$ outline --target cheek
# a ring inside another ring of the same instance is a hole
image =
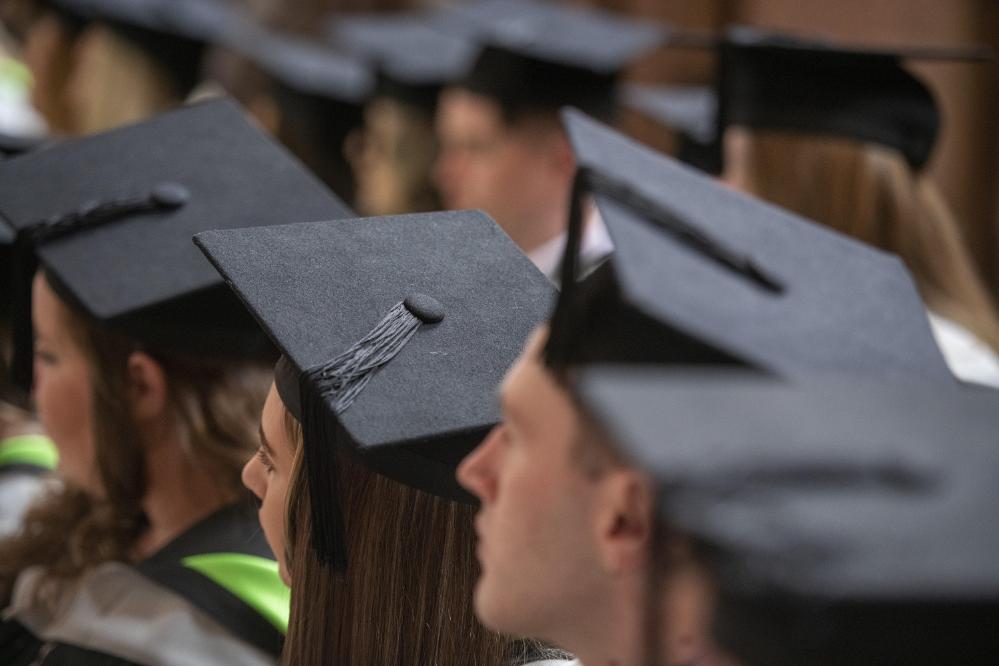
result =
[[[288,485],[287,480],[281,478],[277,475],[273,475],[265,484],[259,518],[267,540],[280,565],[282,577],[286,577],[287,569],[285,559],[286,550],[285,537],[285,521],[287,490]]]
[[[92,401],[90,384],[82,367],[71,364],[64,364],[49,367],[36,363],[36,384],[34,393],[40,421],[60,452],[60,470],[72,481],[87,485],[90,479],[95,457],[91,410]]]

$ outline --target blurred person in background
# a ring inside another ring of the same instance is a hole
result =
[[[58,484],[29,508],[22,531],[0,542],[0,601],[5,609],[0,630],[0,662],[7,664],[274,664],[281,649],[288,618],[288,595],[239,474],[254,448],[257,417],[264,398],[273,350],[191,242],[191,235],[207,228],[251,225],[287,215],[291,219],[331,218],[346,214],[346,208],[285,151],[248,123],[231,102],[218,101],[171,112],[137,125],[63,143],[0,164],[0,210],[18,238],[13,279],[13,376],[21,387],[31,386],[41,422],[59,450]]]
[[[618,78],[625,65],[659,45],[663,37],[659,27],[603,11],[580,9],[527,0],[489,0],[453,7],[442,22],[445,29],[469,35],[480,45],[480,52],[467,77],[443,91],[436,115],[440,152],[434,175],[446,207],[454,209],[479,208],[489,213],[543,272],[556,280],[565,237],[569,195],[576,165],[557,112],[566,104],[611,121],[616,111]],[[594,263],[612,248],[599,219],[586,224],[583,256],[586,263]]]
[[[385,215],[436,210],[441,207],[438,194],[432,180],[433,166],[438,154],[434,120],[441,87],[456,81],[466,73],[476,53],[473,42],[454,32],[442,31],[435,23],[436,14],[430,11],[386,14],[336,15],[330,21],[328,32],[330,43],[364,60],[375,70],[376,83],[372,97],[365,106],[363,126],[349,136],[345,149],[356,178],[356,207],[363,215]]]
[[[899,256],[911,271],[927,308],[933,332],[954,374],[962,380],[999,387],[999,316],[970,255],[958,223],[926,169],[942,121],[934,96],[923,82],[903,67],[904,53],[813,42],[747,29],[734,29],[722,43],[718,81],[718,126],[721,131],[725,182]]]
[[[224,0],[166,0],[136,3],[128,0],[103,0],[99,3],[80,0],[11,0],[6,13],[22,40],[22,58],[33,74],[33,102],[55,135],[78,135],[98,132],[147,118],[182,103],[200,80],[202,58],[206,45],[216,39],[234,19],[234,6]]]

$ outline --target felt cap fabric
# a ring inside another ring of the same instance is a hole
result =
[[[709,173],[720,173],[722,166],[719,161],[721,149],[716,145],[717,131],[717,92],[713,86],[639,84],[626,84],[622,91],[621,102],[623,106],[652,119],[672,130],[678,137],[676,156],[679,160]]]
[[[325,511],[336,504],[334,456],[338,448],[357,455],[372,468],[403,483],[447,498],[468,499],[454,479],[454,467],[499,419],[495,391],[503,375],[521,351],[529,332],[550,314],[555,289],[496,224],[481,212],[443,212],[426,214],[202,233],[195,240],[285,355],[276,371],[276,385],[285,404],[303,425],[314,511]],[[316,543],[322,557],[344,567],[342,556],[332,555],[341,545]],[[313,516],[335,531],[336,517]]]
[[[378,93],[429,108],[435,107],[437,95],[442,87],[465,76],[478,52],[476,44],[460,30],[442,30],[438,24],[436,12],[406,12],[386,14],[354,14],[337,16],[330,21],[327,33],[331,43],[364,60],[377,70],[379,80]]]
[[[954,382],[931,335],[925,311],[912,280],[899,259],[775,207],[729,189],[701,173],[653,151],[571,109],[562,115],[578,164],[566,254],[563,259],[562,290],[546,352],[549,364],[556,368],[598,362],[737,365],[780,376],[819,371],[864,373],[885,376],[918,376],[950,383]],[[590,194],[616,247],[610,259],[579,282],[576,269],[583,197]]]
[[[994,436],[999,429],[999,392],[985,389],[840,376],[802,377],[786,382],[744,374],[602,367],[585,372],[577,387],[581,398],[624,454],[652,475],[661,488],[660,510],[667,525],[706,544],[723,592],[719,626],[722,639],[748,663],[939,663],[950,652],[962,663],[986,663],[995,653],[994,615],[999,608],[999,524],[994,512],[999,458]]]
[[[614,112],[618,74],[630,63],[661,45],[668,36],[663,26],[602,10],[572,7],[535,0],[484,0],[479,2],[455,6],[442,14],[441,23],[448,29],[465,31],[481,44],[482,50],[462,86],[497,100],[506,110],[556,110],[561,106],[570,104],[604,117]]]
[[[899,151],[913,169],[921,169],[929,159],[940,128],[940,112],[933,94],[925,83],[905,68],[906,59],[932,60],[980,60],[987,55],[980,49],[892,49],[857,46],[744,27],[732,27],[719,43],[719,68],[716,82],[719,102],[718,137],[727,126],[738,125],[759,129],[809,133],[835,136],[883,145]]]
[[[342,103],[361,105],[366,101],[372,92],[375,80],[373,70],[359,59],[319,42],[307,40],[297,36],[270,31],[248,21],[243,21],[228,32],[225,42],[226,46],[253,63],[272,77],[293,90]]]
[[[145,122],[86,138],[73,140],[0,163],[0,216],[7,230],[15,232],[21,259],[36,258],[61,297],[85,315],[151,348],[194,354],[230,356],[255,355],[269,346],[204,257],[190,244],[192,234],[208,229],[334,218],[348,215],[348,209],[284,149],[246,120],[241,109],[226,99],[169,112]],[[33,262],[19,277],[23,297],[29,299]],[[21,327],[30,331],[30,302],[22,302]],[[14,353],[30,366],[30,344],[24,344]]]

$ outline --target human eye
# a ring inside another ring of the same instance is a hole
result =
[[[35,360],[46,365],[55,365],[59,359],[54,353],[47,349],[36,345],[33,353]]]
[[[267,451],[262,446],[257,449],[256,456],[268,473],[272,473],[275,471],[275,467]]]

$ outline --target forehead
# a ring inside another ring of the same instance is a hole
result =
[[[543,362],[542,350],[547,336],[547,328],[542,328],[535,331],[529,338],[523,351],[506,375],[500,389],[500,395],[505,406],[536,409],[544,403],[561,401],[570,404],[567,393],[557,382]]]
[[[450,88],[441,93],[438,115],[439,123],[443,129],[475,129],[481,131],[487,131],[498,132],[504,128],[501,110],[498,103],[488,97],[460,88]]]
[[[274,454],[283,455],[292,453],[291,434],[287,426],[288,420],[288,413],[273,381],[272,383],[261,414],[260,427]]]

